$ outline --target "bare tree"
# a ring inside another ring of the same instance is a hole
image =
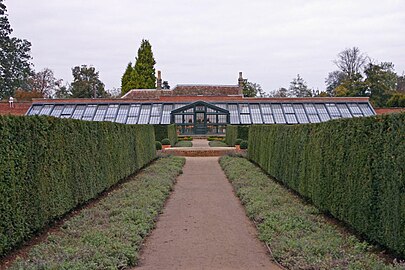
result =
[[[364,67],[369,60],[369,57],[365,54],[360,52],[360,49],[356,47],[352,47],[354,48],[348,48],[344,50],[338,54],[338,59],[334,61],[335,65],[346,75],[348,79],[352,79],[353,78],[355,74],[360,74],[362,71]]]
[[[41,93],[43,97],[50,97],[54,96],[56,89],[62,85],[62,80],[60,79],[56,79],[52,70],[48,68],[44,68],[42,71],[34,73],[28,80],[28,90],[33,92],[35,91]]]

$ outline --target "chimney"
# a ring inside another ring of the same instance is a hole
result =
[[[162,81],[161,76],[161,72],[159,69],[158,73],[157,82],[157,90],[161,90],[162,88]]]
[[[238,86],[241,87],[245,86],[244,85],[244,80],[242,74],[242,72],[239,72]]]

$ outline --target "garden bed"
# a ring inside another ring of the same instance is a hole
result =
[[[185,162],[184,158],[174,157],[167,157],[158,160],[127,182],[123,184],[121,188],[113,191],[93,206],[85,209],[75,216],[64,223],[59,231],[49,234],[46,241],[32,248],[24,259],[17,259],[10,269],[39,269],[43,268],[52,269],[120,269],[136,265],[138,258],[138,252],[144,239],[153,228],[158,215],[163,207],[164,203],[173,187],[177,177],[180,173]]]
[[[270,178],[259,168],[244,158],[226,156],[220,159],[221,165],[246,210],[249,217],[257,224],[261,240],[268,245],[276,261],[288,269],[404,269],[405,265],[387,263],[387,259],[378,256],[379,250],[366,242],[361,241],[342,227],[329,221],[317,208],[306,203],[299,197]]]
[[[228,146],[225,142],[221,141],[210,141],[209,144],[210,147],[228,147]]]
[[[178,141],[175,145],[175,147],[192,147],[193,145],[194,144],[190,141]]]

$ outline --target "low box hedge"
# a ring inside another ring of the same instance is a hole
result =
[[[296,125],[292,126],[282,125],[255,125],[250,128],[248,157],[263,168],[268,173],[291,188],[310,200],[320,209],[343,221],[369,239],[385,246],[405,257],[405,181],[404,168],[405,160],[405,113],[371,117],[336,120],[318,124]]]
[[[0,256],[25,240],[55,219],[62,216],[79,205],[93,198],[122,179],[132,174],[153,160],[156,156],[154,131],[152,126],[140,125],[126,125],[107,122],[91,122],[40,116],[29,117],[25,116],[0,116]]]

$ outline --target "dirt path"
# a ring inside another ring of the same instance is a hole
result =
[[[217,157],[188,157],[182,174],[179,178],[174,191],[157,223],[157,227],[147,240],[142,253],[138,269],[280,269],[272,263],[265,247],[257,238],[257,233],[255,228],[248,219],[242,206],[233,193],[232,188],[219,165]]]

